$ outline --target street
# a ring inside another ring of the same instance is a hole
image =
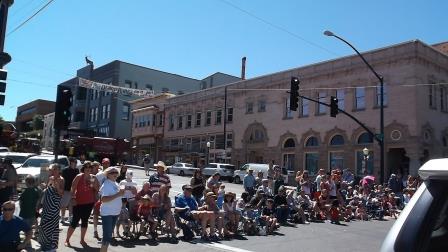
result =
[[[118,239],[118,245],[109,247],[109,251],[141,251],[145,249],[150,249],[157,248],[158,251],[181,251],[185,252],[226,251],[244,252],[253,251],[269,251],[276,250],[276,252],[287,251],[378,251],[384,238],[394,221],[392,220],[384,221],[359,221],[335,225],[328,223],[312,223],[308,225],[297,225],[293,227],[281,227],[273,236],[241,236],[228,241],[224,241],[208,243],[202,242],[198,237],[194,240],[190,242],[185,242],[181,240],[176,244],[166,241],[162,238],[156,242],[141,238],[139,241],[122,241]],[[61,226],[58,251],[98,251],[101,245],[97,240],[93,238],[93,226],[89,224],[86,240],[91,249],[83,249],[79,242],[80,231],[78,228],[71,239],[72,248],[64,247],[64,242],[67,230],[67,226]],[[189,183],[190,177],[180,177],[176,175],[170,175],[171,181],[173,187],[170,193],[171,197],[181,192],[181,186],[186,183]],[[134,170],[134,177],[140,187],[147,178],[143,170]],[[241,185],[226,183],[226,191],[232,191],[240,195],[243,190]],[[38,250],[39,246],[37,242],[33,239],[33,248]],[[100,237],[102,232],[101,225],[99,228]]]

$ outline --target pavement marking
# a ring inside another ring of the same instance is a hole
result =
[[[223,244],[213,242],[209,244],[200,244],[203,245],[203,246],[212,248],[217,249],[221,251],[241,252],[253,252],[253,251],[242,249],[225,245]]]

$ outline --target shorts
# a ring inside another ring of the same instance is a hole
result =
[[[71,198],[72,200],[71,192],[69,191],[64,191],[64,193],[61,199],[60,207],[63,208],[68,208],[70,206]]]
[[[100,214],[100,208],[102,203],[101,200],[98,200],[94,205],[93,214],[99,216]]]

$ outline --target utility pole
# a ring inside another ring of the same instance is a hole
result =
[[[2,68],[11,61],[11,57],[8,53],[4,52],[4,48],[6,29],[7,25],[8,11],[9,7],[13,4],[14,0],[0,0],[0,67],[1,73],[0,82],[0,106],[4,105],[5,100],[6,86],[7,72]]]
[[[4,52],[4,47],[6,30],[8,14],[8,10],[10,6],[14,3],[14,0],[1,0],[0,5],[0,67],[2,68],[8,63],[11,61],[11,57],[8,53]]]

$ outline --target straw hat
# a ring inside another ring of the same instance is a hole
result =
[[[154,168],[162,167],[165,172],[167,170],[167,168],[164,162],[162,161],[158,161],[158,163],[154,164]]]
[[[230,192],[226,192],[224,196],[225,197],[230,196],[234,198],[235,198],[236,195],[234,193]]]
[[[150,196],[146,194],[147,195],[145,195],[141,198],[144,200],[151,200],[151,197]]]
[[[116,167],[108,167],[107,169],[102,172],[107,176],[108,176],[108,174],[112,171],[116,171],[118,173],[120,172],[118,168]]]

